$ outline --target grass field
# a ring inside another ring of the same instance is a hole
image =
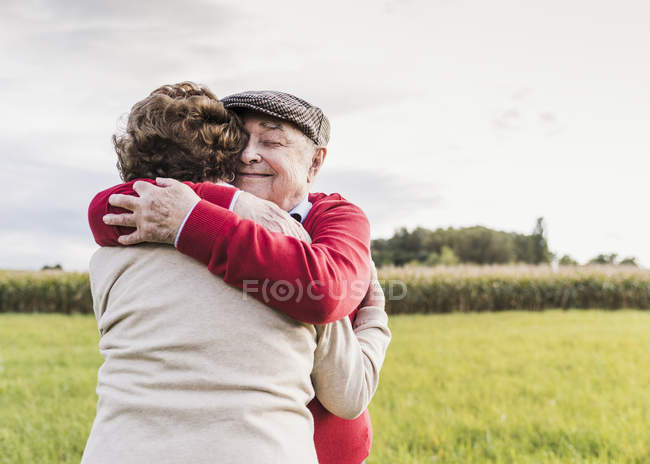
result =
[[[370,408],[376,433],[369,463],[475,463],[488,462],[519,463],[650,463],[650,311],[550,311],[539,313],[528,312],[395,316],[390,319],[394,337],[382,374],[380,388]],[[78,463],[94,416],[96,371],[102,360],[97,353],[98,336],[94,319],[90,316],[32,315],[4,314],[0,316],[0,463]]]

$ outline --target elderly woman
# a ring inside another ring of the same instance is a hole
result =
[[[82,459],[84,463],[200,462],[316,462],[313,422],[307,405],[315,393],[327,409],[340,416],[353,419],[365,409],[375,389],[389,336],[382,292],[369,292],[352,325],[348,317],[326,325],[303,324],[253,299],[211,274],[204,266],[167,245],[149,244],[130,247],[101,247],[91,259],[90,273],[95,313],[101,335],[100,350],[105,360],[99,371],[97,415]],[[213,184],[192,182],[230,180],[236,158],[246,144],[246,134],[237,116],[227,111],[210,91],[189,82],[157,89],[132,108],[125,135],[114,138],[120,173],[126,182],[119,191],[130,193],[135,179],[162,176],[184,181],[209,201]],[[267,225],[277,233],[291,234],[309,243],[309,237],[286,212],[274,212]],[[94,212],[99,203],[108,211],[106,191],[94,199],[89,220],[98,243],[106,243],[106,234],[128,234],[129,230],[107,229]]]

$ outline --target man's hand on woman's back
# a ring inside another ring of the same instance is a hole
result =
[[[136,231],[128,235],[121,235],[118,240],[123,245],[131,245],[144,242],[174,244],[180,227],[188,214],[200,200],[199,196],[188,186],[174,179],[156,178],[156,185],[142,181],[135,182],[132,187],[139,196],[116,194],[109,196],[109,203],[113,206],[123,208],[133,212],[129,214],[108,214],[104,216],[104,222],[109,225],[135,227]]]

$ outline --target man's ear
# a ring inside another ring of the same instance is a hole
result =
[[[312,158],[312,163],[309,169],[308,176],[308,183],[312,183],[315,177],[322,165],[326,157],[327,153],[327,148],[323,147],[319,147],[315,152]]]

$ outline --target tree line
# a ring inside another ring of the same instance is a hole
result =
[[[432,265],[452,265],[461,263],[490,264],[520,263],[535,264],[549,263],[557,257],[549,250],[546,236],[544,219],[540,217],[536,221],[533,231],[529,234],[500,231],[481,226],[458,228],[439,228],[434,230],[418,227],[411,231],[403,227],[397,230],[391,238],[372,240],[372,256],[377,266],[393,265],[400,266],[407,264]],[[590,260],[588,264],[610,264],[637,265],[635,257],[618,260],[616,254],[601,254]],[[578,265],[576,261],[567,254],[558,259],[560,265]]]

